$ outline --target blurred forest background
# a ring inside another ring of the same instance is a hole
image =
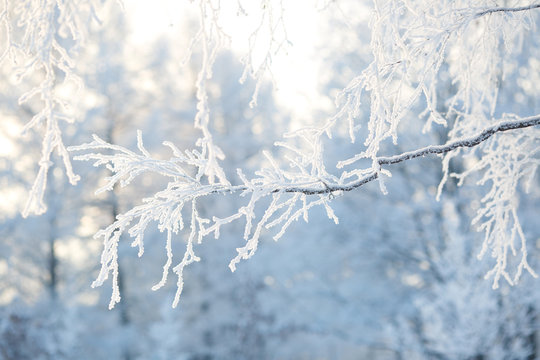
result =
[[[39,99],[18,106],[17,97],[40,81],[40,73],[17,83],[10,62],[0,63],[0,345],[0,359],[184,359],[188,360],[249,359],[540,359],[540,283],[528,274],[514,287],[502,283],[497,291],[483,277],[492,265],[489,259],[477,260],[483,235],[470,223],[486,189],[470,181],[459,187],[451,178],[439,203],[434,198],[442,174],[439,157],[428,157],[397,164],[388,183],[389,195],[382,195],[377,184],[369,184],[333,202],[340,224],[335,226],[320,209],[313,212],[308,225],[298,221],[278,243],[262,234],[260,248],[252,259],[242,262],[234,274],[226,266],[244,240],[238,223],[223,229],[220,239],[209,236],[196,250],[202,260],[185,269],[185,288],[178,308],[170,308],[176,287],[174,280],[155,293],[149,289],[160,279],[164,260],[163,236],[157,229],[146,231],[146,254],[140,259],[127,238],[120,243],[120,284],[123,300],[109,312],[110,287],[90,288],[98,272],[102,242],[92,238],[95,232],[111,223],[116,216],[163,187],[163,179],[149,175],[138,178],[134,187],[116,188],[112,194],[93,195],[108,173],[87,163],[74,162],[75,171],[83,179],[75,186],[70,185],[58,164],[48,173],[47,213],[23,219],[21,213],[36,173],[41,147],[41,136],[34,131],[21,138],[21,129],[41,107]],[[197,30],[197,19],[189,5],[179,1],[125,1],[125,10],[111,0],[98,12],[103,24],[94,23],[77,58],[76,71],[86,85],[80,92],[59,84],[57,91],[71,101],[71,111],[80,121],[64,130],[64,143],[74,146],[91,140],[91,134],[134,150],[137,129],[141,129],[147,150],[157,156],[170,154],[160,143],[171,140],[178,148],[189,148],[198,136],[192,126],[196,110],[196,81],[201,54],[195,49],[190,62],[182,66],[191,38]],[[289,45],[273,59],[273,81],[265,80],[260,87],[257,107],[249,107],[256,84],[251,79],[240,85],[243,66],[238,59],[244,45],[233,42],[230,50],[219,52],[209,87],[213,136],[226,155],[223,169],[252,171],[261,166],[263,149],[279,154],[273,145],[284,133],[334,115],[333,96],[371,62],[369,21],[370,1],[299,2],[287,12]],[[499,89],[499,113],[510,112],[525,116],[540,113],[540,30],[533,26],[524,40],[522,55],[514,60],[521,78],[506,78]],[[529,245],[529,263],[540,272],[540,182],[537,175],[528,194],[519,188],[520,216]],[[422,135],[423,121],[413,115],[401,131],[399,146],[389,145],[382,153],[395,154],[424,145],[444,143],[448,137],[446,127]],[[345,130],[325,150],[331,161],[355,152]],[[232,197],[227,203],[215,198],[200,204],[199,212],[209,209],[224,214],[239,206]],[[440,96],[456,91],[445,73],[445,62],[439,85]],[[470,159],[457,157],[450,166],[464,168]],[[370,116],[368,103],[362,116]]]

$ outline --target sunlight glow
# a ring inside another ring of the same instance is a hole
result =
[[[149,45],[153,42],[164,36],[171,36],[178,28],[180,20],[184,17],[183,14],[188,10],[187,2],[170,0],[139,1],[133,0],[124,1],[125,5],[125,10],[131,26],[131,32],[130,41],[140,46]]]
[[[7,117],[9,118],[3,118],[0,127],[0,157],[7,157],[15,151],[15,144],[12,139],[17,139],[21,131],[21,128],[14,119]]]
[[[292,118],[302,121],[313,117],[314,112],[333,109],[333,99],[321,96],[318,87],[320,68],[322,60],[317,57],[317,46],[320,41],[318,22],[321,12],[312,3],[298,2],[289,3],[283,15],[288,39],[277,51],[277,44],[272,45],[267,22],[261,22],[261,11],[259,3],[242,3],[247,16],[239,13],[235,7],[223,7],[220,19],[223,31],[231,38],[231,50],[241,57],[250,53],[254,67],[260,66],[270,46],[272,59],[270,71],[265,76],[266,81],[272,81],[274,85],[275,97],[278,104],[290,113]],[[189,20],[187,15],[195,15],[197,10],[195,4],[190,5],[186,2],[170,0],[157,0],[152,2],[126,1],[126,11],[130,20],[132,30],[130,38],[134,45],[140,47],[149,46],[160,38],[167,37],[178,43],[187,43],[186,39],[178,39],[178,37],[190,37],[196,33],[198,24],[195,17],[191,24],[182,23]],[[249,38],[261,24],[255,48],[249,50]],[[274,16],[280,13],[279,1],[271,1]],[[278,32],[277,37],[285,37],[284,32]],[[291,127],[299,127],[306,124],[299,123]]]

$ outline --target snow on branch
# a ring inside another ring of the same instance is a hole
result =
[[[6,45],[0,56],[0,61],[9,58],[15,67],[16,77],[19,81],[25,78],[36,77],[42,69],[45,75],[41,83],[19,97],[19,104],[24,104],[37,97],[43,102],[43,106],[24,128],[24,133],[30,130],[43,131],[41,158],[38,162],[39,168],[22,215],[43,214],[48,209],[43,200],[47,185],[47,174],[53,163],[51,159],[55,151],[60,155],[70,184],[76,184],[80,177],[73,172],[71,161],[63,140],[63,122],[72,123],[76,120],[70,113],[70,103],[58,95],[58,86],[74,85],[79,89],[84,85],[75,72],[75,55],[84,42],[91,20],[99,21],[95,11],[101,2],[97,0],[41,0],[3,0],[4,9],[0,14],[0,25],[6,29]],[[188,60],[198,44],[202,53],[202,62],[196,83],[197,111],[194,121],[195,127],[203,133],[196,143],[207,160],[201,172],[208,175],[209,182],[229,183],[219,162],[225,157],[222,151],[215,143],[209,128],[211,118],[206,84],[212,77],[213,66],[220,51],[230,45],[230,37],[223,30],[221,24],[221,4],[210,0],[199,0],[195,2],[199,12],[199,30],[193,38],[188,50]],[[267,0],[260,0],[260,22],[249,38],[249,53],[241,60],[246,66],[240,82],[251,76],[257,80],[251,106],[256,106],[258,93],[265,74],[269,73],[273,55],[279,51],[287,41],[286,31],[283,20],[283,7],[281,1],[278,6]],[[267,51],[261,64],[254,64],[253,59],[254,46],[260,42],[266,30],[269,34]],[[247,15],[238,1],[239,13]],[[59,73],[64,74],[61,81]]]
[[[473,172],[481,172],[482,176],[477,183],[489,189],[481,201],[482,205],[472,223],[478,226],[478,230],[484,232],[483,246],[478,256],[479,260],[489,251],[496,262],[494,267],[486,275],[486,279],[493,277],[493,289],[499,288],[499,279],[503,278],[511,285],[517,283],[524,269],[536,278],[537,276],[527,261],[527,251],[526,238],[521,226],[518,215],[519,197],[518,189],[521,182],[527,193],[540,163],[538,157],[540,150],[540,132],[536,128],[525,131],[518,131],[509,136],[504,136],[504,140],[490,142],[482,148],[482,153],[475,165],[461,173],[449,174],[459,180],[458,186]],[[510,255],[516,257],[519,250],[521,254],[516,273],[513,277],[506,271]],[[443,160],[443,169],[445,176],[440,186],[442,186],[449,173],[448,162],[457,155],[449,152]],[[529,123],[536,121],[534,117],[529,119]],[[512,130],[512,124],[505,129]]]
[[[241,259],[247,259],[255,253],[262,231],[276,226],[280,229],[274,237],[277,241],[292,222],[301,218],[308,222],[308,211],[315,206],[323,206],[330,218],[337,222],[337,218],[330,207],[331,194],[321,194],[315,199],[308,198],[306,194],[287,194],[290,182],[298,185],[317,182],[304,171],[294,173],[281,170],[275,166],[269,169],[263,169],[256,173],[257,177],[249,181],[239,169],[238,174],[244,185],[232,186],[228,184],[212,183],[205,171],[208,159],[196,150],[182,152],[169,142],[163,143],[172,150],[173,157],[166,161],[153,159],[144,147],[140,131],[138,137],[138,147],[140,154],[116,145],[109,144],[94,135],[94,142],[68,148],[72,151],[83,151],[87,153],[73,157],[77,160],[94,161],[95,166],[105,165],[113,174],[98,192],[110,190],[118,183],[122,186],[129,184],[136,176],[148,171],[170,178],[166,189],[156,193],[153,197],[143,199],[143,203],[118,216],[115,222],[96,234],[96,238],[103,238],[104,248],[101,261],[101,270],[93,286],[100,286],[112,273],[113,283],[113,291],[110,307],[114,306],[120,299],[118,283],[118,245],[121,235],[126,232],[134,239],[131,246],[138,247],[140,257],[144,252],[144,232],[151,221],[158,221],[158,230],[167,232],[166,250],[167,260],[163,268],[163,277],[153,289],[157,289],[165,284],[172,261],[171,236],[184,229],[184,206],[190,204],[190,233],[183,259],[173,270],[178,275],[178,290],[173,306],[178,304],[183,284],[183,268],[198,259],[194,253],[193,247],[195,240],[200,243],[203,237],[212,233],[219,238],[221,226],[240,219],[245,219],[244,238],[247,245],[237,249],[238,255],[229,263],[232,271]],[[208,195],[240,192],[241,196],[249,196],[249,201],[235,213],[225,218],[202,219],[197,210],[197,202]],[[262,219],[255,222],[259,208],[265,212]],[[266,198],[271,198],[270,206],[259,206]]]
[[[382,175],[391,175],[383,166],[434,153],[443,155],[443,178],[439,186],[438,197],[449,176],[464,178],[475,169],[485,171],[484,184],[492,183],[494,188],[484,199],[476,222],[485,233],[484,249],[490,249],[497,263],[492,272],[495,288],[502,276],[511,284],[518,280],[523,268],[534,274],[526,262],[526,248],[517,216],[516,193],[505,189],[513,189],[519,180],[530,175],[537,166],[537,160],[530,155],[537,153],[536,130],[516,132],[511,141],[502,136],[500,141],[491,140],[471,151],[482,159],[475,168],[462,174],[449,174],[449,163],[463,148],[475,146],[491,138],[494,133],[537,125],[537,116],[492,125],[498,105],[499,89],[514,61],[522,52],[523,37],[527,36],[531,24],[538,18],[531,11],[540,8],[540,4],[518,7],[492,7],[492,2],[480,1],[471,6],[469,1],[435,2],[431,1],[375,0],[371,25],[371,41],[372,63],[336,97],[337,112],[317,133],[330,135],[340,119],[347,123],[351,141],[355,142],[364,97],[369,96],[369,117],[363,151],[338,163],[339,168],[350,165],[362,159],[371,159],[371,169],[355,169],[343,172],[338,183],[330,183],[318,189],[308,189],[315,194],[330,191],[349,191],[378,178],[382,192],[386,191]],[[419,116],[426,118],[424,132],[429,132],[434,123],[449,128],[447,144],[425,148],[390,157],[380,157],[380,143],[390,138],[397,144],[399,124],[418,111],[419,106],[425,109]],[[520,237],[522,258],[513,281],[506,271],[507,253],[516,253],[513,241]],[[441,68],[453,89],[448,93],[443,90]],[[516,143],[512,148],[506,146],[510,143]],[[484,16],[491,14],[501,14],[501,16]],[[504,155],[506,163],[499,160]],[[317,138],[312,144],[321,142]]]
[[[196,83],[197,111],[194,121],[195,128],[199,129],[203,135],[196,142],[207,161],[206,165],[202,170],[207,177],[210,183],[218,182],[227,186],[229,182],[219,162],[225,158],[222,151],[214,141],[211,131],[211,112],[208,99],[207,85],[213,74],[213,67],[220,51],[230,46],[231,38],[223,29],[222,11],[220,2],[209,0],[199,0],[194,3],[198,6],[199,30],[193,38],[188,49],[187,62],[198,45],[202,54],[202,59]],[[245,30],[250,34],[248,40],[248,52],[240,59],[244,66],[244,70],[239,82],[244,83],[248,77],[255,79],[256,84],[249,107],[257,106],[257,98],[265,75],[271,72],[270,66],[274,55],[278,52],[288,43],[286,29],[284,23],[284,9],[281,0],[278,5],[268,0],[260,0],[259,7],[259,21],[253,31]],[[254,61],[256,46],[264,46],[264,55],[260,63]],[[237,16],[248,16],[247,12],[240,2],[237,2]]]
[[[473,147],[488,139],[498,132],[502,132],[534,126],[540,125],[540,115],[536,115],[518,120],[502,121],[489,127],[475,135],[465,138],[449,142],[443,145],[433,145],[407,152],[398,155],[378,157],[375,159],[379,166],[399,163],[408,160],[430,154],[444,154],[463,147]],[[338,191],[350,191],[378,178],[377,172],[364,176],[355,181],[345,184],[331,184],[325,183],[324,186],[316,188],[300,187],[292,187],[284,189],[285,192],[301,192],[309,195],[330,193]],[[337,167],[341,168],[354,162],[359,158],[355,157],[348,160],[342,161],[338,163]]]
[[[373,172],[372,168],[354,172],[359,178],[343,184],[342,179],[351,175],[344,175],[340,178],[321,178],[300,161],[293,162],[293,170],[284,170],[278,167],[269,154],[265,154],[273,166],[259,170],[253,179],[248,179],[240,169],[237,174],[243,183],[237,185],[212,183],[204,173],[207,159],[196,150],[182,152],[169,142],[163,144],[172,150],[173,156],[168,160],[153,159],[144,146],[141,135],[138,131],[138,154],[120,146],[109,144],[94,135],[94,142],[68,148],[72,151],[86,152],[73,158],[77,160],[94,161],[95,166],[105,165],[113,174],[97,192],[112,190],[115,184],[127,185],[137,176],[145,172],[152,172],[171,179],[167,187],[150,198],[143,199],[143,203],[118,216],[115,222],[96,234],[96,238],[103,238],[104,246],[101,262],[101,271],[92,286],[100,286],[112,273],[113,281],[113,292],[110,305],[111,309],[120,299],[118,284],[118,244],[122,234],[127,232],[133,239],[132,246],[138,248],[140,257],[144,252],[144,233],[150,222],[156,221],[159,230],[168,233],[165,246],[167,257],[161,280],[152,288],[156,290],[165,284],[173,259],[171,237],[184,229],[185,205],[189,206],[189,235],[182,261],[173,268],[178,278],[178,287],[173,306],[178,304],[183,286],[183,271],[186,266],[199,259],[194,252],[194,243],[200,243],[204,237],[212,233],[218,239],[222,226],[241,219],[245,220],[244,233],[245,246],[237,249],[238,255],[231,260],[229,267],[233,272],[241,260],[250,258],[256,251],[263,230],[277,229],[273,239],[280,239],[293,222],[302,219],[307,222],[309,218],[309,212],[313,207],[322,206],[331,220],[339,222],[330,205],[332,199],[378,178],[380,172]],[[487,140],[497,133],[540,125],[540,115],[522,119],[500,122],[485,129],[476,135],[438,146],[430,146],[390,157],[379,157],[377,161],[379,166],[394,164],[429,154],[442,154],[466,147],[473,147]],[[229,194],[238,193],[249,200],[233,214],[224,218],[202,218],[197,211],[197,203],[205,197],[215,194]],[[501,237],[504,229],[493,231],[490,227],[486,233],[488,247],[493,241],[492,236]],[[524,244],[525,240],[520,226],[516,224],[512,234],[518,234]],[[520,267],[534,274],[526,261],[526,251]],[[505,274],[504,263],[498,264],[497,276]],[[264,213],[258,222],[256,214],[260,210]],[[496,240],[494,247],[500,247],[500,240]],[[515,208],[510,214],[515,217]],[[490,215],[482,212],[479,216]]]
[[[430,146],[391,157],[379,157],[378,161],[380,165],[393,164],[429,154],[443,154],[454,150],[461,147],[473,147],[488,139],[497,132],[501,132],[534,126],[540,124],[540,115],[520,119],[517,121],[513,120],[500,122],[494,125],[489,127],[478,134],[471,137],[450,142],[444,145],[434,146]]]
[[[510,7],[500,7],[488,9],[481,11],[476,13],[476,17],[480,17],[489,14],[500,12],[518,12],[531,10],[540,8],[540,4],[531,4],[531,5],[519,7],[512,8]]]
[[[208,160],[201,172],[207,175],[210,182],[213,183],[217,180],[219,182],[225,184],[229,183],[224,172],[218,162],[224,158],[222,150],[215,144],[211,133],[209,129],[210,119],[210,110],[207,91],[207,82],[212,76],[213,68],[218,52],[230,44],[230,37],[223,30],[220,24],[220,3],[215,4],[209,0],[198,0],[199,16],[199,29],[197,33],[193,38],[189,48],[188,59],[196,45],[200,44],[202,52],[202,61],[200,70],[196,82],[197,112],[194,121],[194,126],[202,132],[202,137],[198,139],[197,145],[201,147],[202,155]]]
[[[62,122],[74,123],[75,119],[69,113],[70,104],[59,96],[56,90],[59,84],[59,72],[64,74],[63,85],[71,84],[80,89],[83,81],[74,73],[75,62],[74,57],[79,47],[83,44],[89,24],[89,19],[97,19],[95,12],[95,0],[60,1],[54,0],[40,1],[36,0],[14,1],[4,0],[5,9],[0,15],[0,22],[4,23],[7,29],[6,49],[0,59],[9,58],[15,69],[15,76],[18,81],[28,77],[40,76],[40,70],[45,74],[39,84],[19,97],[19,105],[25,104],[37,96],[41,99],[43,106],[24,127],[23,134],[32,129],[36,130],[43,124],[43,135],[41,157],[38,162],[39,168],[23,212],[25,217],[32,213],[41,214],[47,210],[43,199],[46,188],[48,170],[53,164],[51,160],[52,154],[56,151],[60,156],[70,183],[75,184],[80,179],[73,171],[71,161],[62,138]],[[68,39],[74,43],[70,46],[65,45]],[[13,21],[17,27],[11,26]]]
[[[244,65],[244,70],[239,83],[244,83],[249,75],[256,81],[255,89],[249,106],[254,108],[257,104],[257,98],[265,76],[268,72],[271,75],[271,65],[275,54],[276,54],[286,46],[290,44],[284,20],[284,12],[283,1],[281,0],[276,4],[268,0],[261,0],[259,21],[256,28],[251,33],[248,40],[249,48],[248,53],[241,58],[241,61]],[[263,58],[257,62],[254,61],[256,46],[264,46]],[[244,9],[239,4],[242,15],[247,15]]]
[[[458,120],[467,120],[471,112],[486,112],[493,117],[498,95],[498,81],[505,58],[512,55],[511,49],[519,47],[521,32],[528,30],[526,22],[515,24],[501,17],[483,17],[487,14],[502,13],[516,13],[540,8],[540,4],[513,8],[505,7],[490,8],[486,6],[471,7],[469,2],[448,2],[376,0],[371,25],[371,50],[374,60],[335,98],[339,111],[324,125],[324,132],[329,135],[339,119],[344,119],[348,124],[351,142],[356,142],[356,132],[360,126],[355,124],[359,116],[365,93],[369,94],[369,108],[368,135],[364,142],[366,149],[355,157],[356,160],[363,158],[373,159],[375,163],[381,143],[390,137],[397,144],[398,125],[420,102],[426,109],[420,114],[427,119],[423,131],[428,132],[433,124],[448,126],[447,120],[453,113],[458,114]],[[440,86],[440,71],[444,63],[450,64],[449,75],[458,88],[457,93],[442,104],[438,93]],[[507,53],[500,54],[501,43],[505,48]],[[487,122],[473,130],[478,130],[487,126]],[[459,134],[461,124],[457,124],[455,132]],[[469,130],[461,135],[470,134]],[[483,18],[482,22],[474,21]]]

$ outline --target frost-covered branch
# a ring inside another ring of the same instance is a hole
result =
[[[75,156],[77,160],[94,161],[95,166],[105,165],[113,174],[98,192],[110,190],[118,183],[122,186],[129,184],[134,178],[144,172],[149,171],[170,178],[167,188],[157,193],[151,198],[143,199],[143,204],[135,207],[123,214],[119,215],[114,223],[96,234],[97,238],[103,238],[104,246],[101,271],[93,286],[101,285],[112,273],[113,281],[113,293],[110,305],[111,307],[120,300],[118,281],[118,243],[122,234],[126,231],[134,240],[131,245],[138,248],[140,257],[144,252],[144,232],[151,221],[157,221],[159,230],[167,232],[167,261],[163,268],[163,277],[153,289],[157,289],[165,284],[172,261],[171,236],[184,228],[183,211],[186,204],[191,205],[190,218],[190,233],[186,250],[182,261],[172,269],[178,276],[178,292],[173,305],[177,305],[182,289],[182,276],[184,267],[197,259],[193,251],[194,238],[200,243],[203,237],[211,233],[218,237],[222,226],[236,220],[245,219],[244,237],[247,245],[238,249],[238,254],[230,263],[232,271],[241,259],[249,258],[256,250],[262,230],[276,226],[280,229],[274,237],[276,240],[283,235],[288,226],[300,217],[307,221],[309,208],[320,205],[325,207],[329,217],[338,222],[328,203],[331,198],[331,194],[321,195],[316,199],[310,199],[304,194],[283,194],[280,190],[286,183],[306,183],[311,177],[285,172],[276,167],[259,171],[256,178],[248,180],[240,170],[238,173],[244,184],[239,186],[211,183],[208,175],[203,175],[208,161],[204,155],[195,150],[182,152],[170,143],[163,143],[173,151],[173,157],[167,161],[153,159],[145,149],[139,131],[138,138],[139,154],[118,146],[107,143],[95,136],[93,142],[79,146],[71,147],[69,151],[97,151]],[[197,200],[212,194],[240,192],[242,196],[249,196],[249,202],[235,213],[225,218],[213,217],[211,221],[200,216],[197,210]],[[259,203],[264,203],[265,198],[271,198],[271,206],[259,207],[265,211],[261,220],[256,221]],[[114,154],[106,154],[112,150]]]
[[[255,89],[250,103],[250,107],[256,106],[259,92],[264,79],[264,75],[271,72],[271,67],[273,58],[285,45],[290,44],[288,40],[286,27],[284,21],[284,11],[283,1],[279,0],[276,4],[268,0],[261,0],[260,7],[260,16],[258,24],[254,31],[250,35],[248,40],[249,46],[248,53],[243,56],[241,61],[244,65],[244,70],[240,80],[241,84],[245,82],[249,75],[256,81]],[[262,59],[258,61],[254,61],[255,53],[255,47],[264,46],[264,54]],[[240,6],[243,15],[248,15]]]
[[[229,182],[219,162],[225,158],[222,151],[214,141],[211,131],[211,112],[209,104],[207,86],[213,75],[213,69],[218,53],[230,45],[231,38],[224,30],[222,24],[222,11],[220,2],[208,0],[199,0],[195,3],[198,7],[199,23],[199,29],[189,45],[187,60],[191,57],[192,53],[199,47],[202,55],[201,64],[196,83],[197,109],[194,124],[202,133],[202,137],[198,139],[196,144],[200,147],[203,155],[208,160],[201,174],[207,175],[210,183],[218,182],[227,186]],[[258,94],[266,74],[271,72],[272,57],[287,43],[287,36],[283,18],[284,9],[281,1],[276,5],[270,0],[260,0],[259,6],[260,14],[259,22],[248,38],[248,52],[242,57],[241,61],[244,65],[244,72],[239,80],[242,84],[248,77],[252,77],[256,82],[250,106],[256,106]],[[255,48],[262,45],[265,49],[262,61],[258,62],[254,60],[255,54]],[[248,16],[239,0],[237,4],[237,16]]]
[[[166,250],[167,260],[163,268],[162,280],[152,289],[157,290],[165,284],[172,262],[171,236],[184,228],[183,212],[186,204],[190,207],[190,233],[183,260],[172,269],[178,275],[178,289],[173,306],[178,304],[183,285],[183,268],[198,259],[193,250],[195,242],[200,243],[205,236],[213,233],[215,237],[219,237],[222,226],[241,219],[245,221],[244,232],[245,246],[237,249],[238,254],[231,261],[229,266],[233,272],[240,260],[250,258],[256,251],[263,230],[277,229],[274,235],[275,240],[279,239],[293,222],[302,219],[308,221],[308,213],[313,207],[320,206],[324,207],[329,218],[338,223],[337,218],[330,206],[331,200],[336,196],[359,187],[378,178],[380,173],[390,174],[384,170],[373,172],[371,168],[343,173],[340,179],[334,177],[320,178],[303,165],[300,160],[293,162],[296,172],[280,169],[269,153],[265,154],[272,166],[258,171],[253,179],[249,179],[238,169],[238,175],[243,183],[238,185],[210,183],[207,176],[200,175],[208,160],[195,150],[182,152],[169,142],[163,143],[173,151],[173,157],[168,160],[153,159],[145,148],[139,131],[137,143],[140,155],[120,146],[109,144],[95,136],[91,143],[69,148],[70,151],[82,151],[87,153],[74,157],[78,160],[93,161],[95,166],[105,165],[113,174],[97,192],[112,190],[116,182],[125,187],[137,176],[145,172],[152,172],[171,179],[167,188],[144,200],[142,204],[119,216],[113,224],[97,233],[96,237],[103,238],[104,246],[101,271],[93,286],[101,286],[111,273],[113,277],[113,294],[110,307],[121,300],[117,284],[118,268],[118,243],[122,234],[126,232],[133,238],[132,246],[138,247],[140,257],[144,252],[144,232],[151,221],[157,221],[159,230],[167,232]],[[527,118],[500,122],[487,128],[476,135],[438,146],[430,146],[390,157],[377,158],[378,166],[394,164],[429,154],[443,154],[465,147],[473,147],[487,140],[496,133],[540,125],[540,115]],[[249,201],[234,213],[224,218],[213,217],[209,219],[200,217],[196,207],[199,200],[210,195],[239,193],[243,197],[248,197]],[[526,252],[521,267],[533,273],[526,262]],[[351,173],[357,176],[356,180],[345,183],[341,180],[351,177]],[[257,222],[257,214],[261,210],[263,214]],[[521,236],[521,228],[517,227],[515,231]]]
[[[97,19],[95,12],[95,0],[66,0],[62,1],[52,0],[41,1],[35,0],[13,1],[6,0],[4,3],[5,9],[0,15],[0,22],[4,23],[7,31],[5,52],[0,56],[0,60],[8,57],[15,68],[15,77],[19,82],[24,78],[44,75],[39,84],[19,97],[19,105],[27,103],[38,96],[44,105],[24,127],[23,134],[31,129],[36,130],[43,124],[43,136],[41,156],[38,162],[39,169],[23,212],[25,217],[32,213],[41,214],[47,210],[43,199],[46,188],[48,170],[52,165],[51,157],[56,150],[63,162],[69,180],[73,185],[80,179],[72,170],[71,160],[64,144],[62,136],[62,122],[71,123],[75,120],[69,111],[70,103],[58,95],[56,90],[61,78],[58,74],[63,73],[62,85],[81,87],[82,83],[74,71],[75,64],[74,57],[79,47],[83,44],[88,27],[92,19]],[[70,41],[74,43],[70,46],[66,45]],[[14,22],[16,27],[11,26]]]
[[[350,139],[354,143],[359,125],[355,124],[360,114],[365,93],[369,94],[370,106],[367,137],[365,141],[366,149],[353,159],[376,159],[382,142],[390,137],[397,144],[399,123],[421,102],[425,109],[420,116],[427,118],[423,131],[428,132],[433,124],[448,126],[447,119],[454,113],[459,116],[455,128],[452,132],[459,136],[465,136],[486,127],[495,110],[499,86],[497,82],[506,56],[512,55],[512,50],[520,45],[519,37],[528,27],[525,20],[517,27],[503,17],[483,17],[495,13],[516,13],[540,8],[539,4],[514,8],[499,7],[490,8],[479,3],[477,7],[471,7],[469,2],[447,2],[376,0],[371,27],[372,31],[371,50],[375,60],[338,95],[336,101],[339,111],[321,128],[328,136],[341,118],[348,124]],[[449,74],[453,83],[458,85],[458,92],[442,105],[438,95],[441,67],[446,61],[450,66]],[[462,121],[469,126],[476,126],[460,133]],[[509,54],[501,54],[500,49],[502,43]],[[477,121],[469,121],[472,111]],[[441,112],[440,107],[446,110],[446,115]]]
[[[397,163],[414,158],[431,154],[443,154],[462,147],[473,147],[488,139],[498,132],[502,132],[512,130],[524,128],[540,124],[540,115],[539,115],[517,120],[503,121],[496,124],[471,137],[450,142],[444,145],[435,146],[431,146],[390,157],[381,157],[377,159],[380,165],[394,164]]]
[[[433,145],[407,152],[398,155],[378,157],[376,160],[379,166],[385,165],[396,164],[407,160],[432,154],[444,154],[455,150],[459,148],[476,146],[488,139],[496,133],[525,128],[533,126],[540,125],[540,115],[537,115],[517,120],[503,121],[489,127],[477,134],[469,137],[449,142],[443,145]],[[325,183],[317,188],[309,187],[291,187],[280,190],[286,192],[300,192],[309,195],[332,193],[338,191],[350,191],[378,178],[378,174],[374,173],[347,184],[331,184]],[[354,162],[357,159],[354,158],[338,163],[338,168],[341,168]]]
[[[338,112],[319,131],[330,136],[334,128],[342,121],[348,125],[351,141],[355,143],[365,92],[369,95],[369,119],[367,123],[368,134],[365,140],[365,150],[348,159],[340,161],[337,166],[351,165],[362,159],[372,160],[372,169],[355,169],[343,173],[340,179],[347,189],[354,188],[374,179],[380,179],[381,191],[385,191],[382,166],[433,153],[443,154],[443,178],[439,186],[438,197],[448,178],[452,176],[463,179],[474,170],[484,171],[483,184],[492,183],[494,189],[485,196],[476,222],[486,235],[484,245],[498,261],[490,274],[494,276],[494,287],[498,286],[499,277],[503,277],[511,284],[517,280],[524,268],[534,275],[527,263],[525,243],[517,217],[516,186],[520,179],[532,177],[538,161],[530,154],[537,154],[537,131],[519,132],[509,142],[508,137],[500,137],[500,141],[486,141],[496,132],[512,130],[514,126],[532,126],[537,124],[537,117],[528,118],[523,124],[513,123],[492,125],[499,104],[498,97],[502,82],[515,71],[515,60],[522,52],[523,39],[538,20],[537,4],[515,8],[495,7],[489,2],[454,1],[450,2],[376,0],[371,27],[372,31],[371,48],[374,61],[337,96]],[[397,144],[399,124],[420,108],[425,110],[419,115],[426,118],[424,132],[430,131],[434,123],[448,127],[452,118],[447,145],[433,146],[391,157],[380,157],[380,143],[390,138]],[[473,146],[472,154],[482,159],[475,167],[460,174],[451,174],[449,164],[460,152],[461,148]],[[513,243],[517,235],[521,240],[521,260],[514,280],[506,273],[507,255],[517,253]],[[441,81],[444,76],[454,89],[441,97]],[[483,142],[484,146],[473,148]],[[312,144],[321,142],[317,138]]]
[[[483,16],[488,14],[500,12],[518,12],[531,10],[540,8],[540,4],[530,4],[532,5],[510,8],[512,7],[500,7],[489,9],[484,10],[477,13],[476,14],[477,17]]]
[[[209,0],[198,0],[199,14],[199,29],[192,41],[189,48],[189,56],[197,44],[200,45],[202,52],[202,58],[201,67],[196,81],[197,111],[194,122],[195,128],[199,129],[202,133],[202,137],[198,139],[197,144],[201,148],[202,156],[207,159],[206,165],[201,170],[198,176],[205,174],[211,183],[217,181],[224,184],[229,183],[222,168],[218,163],[225,157],[222,151],[214,142],[213,137],[209,129],[210,119],[210,109],[208,101],[207,86],[208,80],[212,78],[213,66],[219,51],[226,47],[230,40],[229,36],[222,30],[219,19],[220,11],[220,3],[215,4]]]

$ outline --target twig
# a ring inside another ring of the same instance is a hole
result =
[[[517,12],[530,10],[538,8],[540,8],[540,4],[532,4],[532,5],[520,7],[512,8],[505,7],[501,7],[489,9],[479,12],[474,16],[476,17],[480,17],[489,14],[499,12]]]

